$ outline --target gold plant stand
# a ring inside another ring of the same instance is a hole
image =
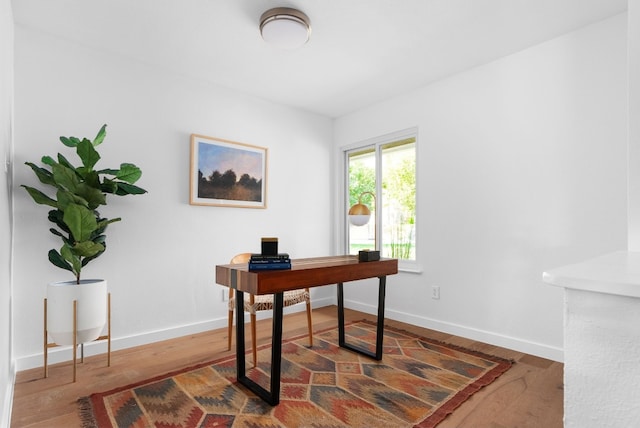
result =
[[[107,366],[111,367],[111,294],[107,293],[107,335],[102,335],[93,341],[107,340],[108,347],[107,352]],[[47,316],[47,300],[45,297],[44,302],[44,378],[48,378],[48,349],[54,347],[61,346],[54,343],[48,343]],[[77,305],[77,300],[73,300],[73,305],[73,376],[73,382],[76,382],[77,360]],[[81,343],[81,362],[84,362],[84,343]]]

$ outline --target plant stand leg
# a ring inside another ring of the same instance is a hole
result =
[[[107,336],[108,334],[107,340],[108,344],[107,361],[107,366],[110,367],[111,365],[111,293],[108,293],[107,306],[108,315],[107,322],[108,322],[107,329]]]
[[[76,382],[77,358],[77,300],[74,300],[73,303],[73,382]]]
[[[107,334],[100,336],[93,341],[107,340],[107,367],[111,367],[111,293],[107,293]]]
[[[48,349],[53,347],[57,347],[58,345],[54,343],[48,343],[48,327],[47,329],[48,321],[48,312],[47,297],[44,300],[44,310],[43,337],[44,373],[44,378],[48,378]]]
[[[44,351],[43,353],[44,357],[44,378],[48,378],[48,342],[47,319],[47,300],[45,297],[44,302],[44,329],[43,327],[44,335],[44,341],[43,339]]]

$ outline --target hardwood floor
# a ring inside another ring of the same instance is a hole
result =
[[[11,427],[80,427],[76,401],[79,397],[125,385],[178,369],[232,354],[233,350],[227,351],[226,328],[212,331],[114,352],[111,367],[106,367],[106,355],[85,358],[85,362],[79,365],[76,384],[71,382],[72,367],[70,362],[50,366],[48,379],[42,378],[42,368],[23,371],[16,374]],[[466,339],[389,320],[388,324],[420,335],[515,360],[516,364],[493,383],[477,393],[440,424],[438,428],[462,427],[487,428],[541,427],[550,428],[563,427],[563,365],[560,363]],[[288,337],[307,333],[305,311],[285,316],[283,335]],[[330,306],[313,310],[314,331],[336,326],[336,307]],[[270,320],[258,321],[258,344],[268,343],[270,336]],[[375,321],[375,317],[359,312],[347,310],[344,317],[347,321],[367,318]]]

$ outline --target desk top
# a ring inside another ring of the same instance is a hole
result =
[[[291,270],[254,271],[250,272],[246,263],[221,265],[216,265],[216,283],[252,294],[273,294],[273,293],[351,281],[397,274],[398,270],[398,259],[382,259],[378,261],[360,262],[357,256],[346,255],[342,256],[319,257],[293,260]]]

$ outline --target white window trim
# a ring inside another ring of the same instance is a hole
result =
[[[339,155],[342,173],[339,180],[341,190],[338,194],[342,202],[335,205],[341,207],[340,224],[339,230],[341,235],[338,240],[340,253],[346,254],[349,245],[347,225],[348,223],[349,197],[346,187],[346,181],[348,164],[346,161],[346,152],[356,149],[371,146],[376,146],[376,157],[378,159],[377,146],[386,143],[412,137],[416,138],[416,215],[416,225],[415,234],[416,238],[415,253],[415,260],[398,260],[398,271],[419,274],[423,272],[422,266],[419,262],[419,257],[420,251],[418,237],[418,230],[420,227],[420,222],[418,218],[420,200],[418,196],[419,180],[419,136],[418,127],[413,127],[386,134],[339,147]],[[376,168],[376,194],[380,194],[381,179],[377,174],[381,174],[380,168]],[[378,236],[381,236],[381,223],[378,221],[376,225]]]

